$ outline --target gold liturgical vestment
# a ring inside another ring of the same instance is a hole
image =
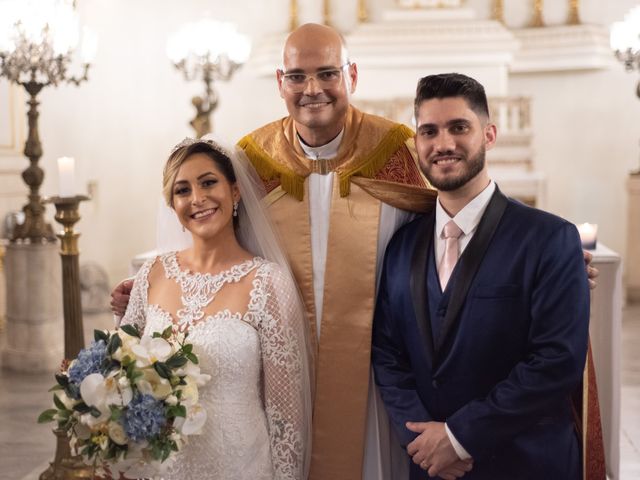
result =
[[[413,138],[413,132],[407,127],[376,116],[364,114],[351,106],[337,157],[331,160],[309,160],[300,146],[292,119],[288,117],[265,126],[245,137],[239,142],[270,191],[267,200],[271,217],[277,226],[305,302],[312,338],[316,339],[316,314],[314,294],[308,186],[308,176],[312,173],[335,172],[329,217],[329,228],[320,339],[315,346],[316,385],[314,406],[311,480],[360,479],[363,460],[370,366],[371,329],[375,302],[376,271],[381,203],[416,212],[427,212],[435,205],[435,192],[427,189],[406,142]]]

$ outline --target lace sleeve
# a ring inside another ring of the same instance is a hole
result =
[[[276,480],[291,479],[299,480],[307,478],[310,455],[311,405],[310,355],[307,346],[307,328],[299,295],[289,275],[279,266],[269,263],[260,268],[256,274],[257,290],[261,293],[253,298],[250,311],[256,312],[257,327],[260,337],[264,379],[264,395],[266,412],[268,423],[273,465]]]
[[[124,315],[119,325],[133,324],[137,325],[141,333],[145,329],[147,298],[149,285],[148,276],[152,266],[156,258],[146,261],[139,270],[135,276],[134,283],[130,296],[129,302]]]

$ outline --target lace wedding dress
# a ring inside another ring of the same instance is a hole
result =
[[[216,275],[194,273],[181,269],[175,251],[146,262],[137,274],[128,307],[122,323],[135,324],[146,333],[163,330],[170,325],[189,334],[188,339],[198,354],[201,371],[213,377],[200,391],[200,402],[207,411],[208,418],[201,435],[191,437],[169,469],[166,479],[253,479],[258,480],[303,479],[304,422],[302,376],[303,362],[299,328],[303,321],[295,311],[291,287],[280,267],[259,257],[244,262]],[[166,279],[176,282],[180,288],[182,308],[177,310],[176,319],[158,305],[148,305],[149,273],[156,261],[161,263]],[[227,309],[205,314],[205,309],[225,286],[238,282],[253,273],[246,314],[233,313]]]

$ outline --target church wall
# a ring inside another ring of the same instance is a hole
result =
[[[113,283],[126,276],[130,258],[155,246],[155,213],[160,196],[162,166],[173,144],[192,134],[188,121],[194,116],[190,98],[203,90],[199,82],[186,82],[168,61],[165,52],[166,37],[182,24],[197,19],[208,9],[212,17],[237,22],[241,31],[259,39],[262,33],[283,31],[288,25],[288,0],[237,2],[194,0],[184,2],[141,0],[84,0],[78,3],[84,23],[98,32],[100,44],[89,82],[79,86],[46,87],[40,95],[40,136],[45,150],[41,164],[47,173],[42,190],[45,195],[54,194],[58,189],[55,159],[63,155],[76,157],[77,182],[83,191],[88,181],[95,181],[94,199],[81,205],[82,220],[77,224],[80,234],[81,261],[96,261],[106,268]],[[637,127],[640,104],[634,93],[638,73],[625,73],[619,64],[608,70],[511,76],[508,94],[531,96],[536,169],[547,176],[546,208],[575,222],[587,221],[600,224],[600,240],[623,253],[626,227],[625,184],[627,172],[638,164],[640,132]],[[221,99],[213,120],[216,133],[234,141],[255,127],[286,114],[273,78],[257,77],[248,65],[237,72],[231,83],[217,84]],[[27,159],[0,157],[0,215],[23,204],[27,192],[17,180],[17,172],[27,166]],[[584,19],[610,21],[621,19],[634,2],[623,0],[601,6],[594,0],[582,2]],[[339,1],[331,3],[345,11],[339,22],[346,28],[354,23],[355,8]],[[308,0],[302,20],[321,20],[319,1]],[[477,6],[480,17],[489,17],[488,1],[469,0],[468,6]],[[389,2],[371,0],[371,15],[374,19]],[[526,7],[512,11],[515,20],[526,18]],[[561,22],[564,12],[550,10],[549,16]],[[367,78],[367,90],[386,87],[371,84],[375,79]],[[52,222],[53,208],[47,207]],[[4,171],[9,161],[11,173]]]

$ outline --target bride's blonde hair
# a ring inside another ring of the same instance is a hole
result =
[[[192,155],[199,153],[207,155],[215,164],[228,181],[232,184],[236,184],[236,176],[231,162],[230,155],[220,146],[211,140],[187,138],[174,147],[165,165],[163,172],[163,196],[168,206],[173,208],[173,188],[178,171],[182,164]]]

